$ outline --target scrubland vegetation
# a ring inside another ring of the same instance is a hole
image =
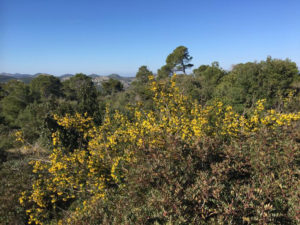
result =
[[[288,60],[273,59],[269,56],[265,61],[236,64],[230,71],[224,71],[216,61],[209,65],[201,65],[188,75],[188,69],[193,67],[187,48],[181,45],[170,54],[156,76],[144,65],[139,68],[134,81],[126,91],[120,82],[113,79],[104,82],[98,90],[88,76],[78,74],[63,82],[54,76],[40,75],[27,84],[19,81],[10,81],[0,85],[1,128],[0,153],[1,158],[0,175],[0,224],[300,224],[299,208],[300,104],[300,75],[296,64]]]

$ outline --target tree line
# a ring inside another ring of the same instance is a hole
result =
[[[108,103],[113,109],[124,111],[127,104],[140,101],[151,108],[151,94],[148,89],[149,83],[149,75],[155,74],[144,65],[137,70],[136,77],[129,89],[125,90],[121,82],[112,78],[103,82],[100,90],[95,86],[90,77],[80,73],[62,82],[58,77],[47,75],[41,75],[33,79],[28,85],[15,79],[5,83],[0,84],[0,107],[1,135],[7,134],[7,130],[22,129],[27,140],[31,143],[42,137],[43,130],[51,120],[51,114],[56,113],[63,115],[67,113],[86,113],[94,118],[97,123],[101,123],[105,107]],[[232,106],[239,112],[246,111],[254,106],[255,102],[260,99],[266,99],[268,108],[281,108],[282,100],[291,94],[299,98],[300,81],[299,71],[296,64],[288,59],[284,60],[269,57],[265,60],[260,62],[250,62],[237,64],[229,71],[222,69],[218,62],[213,62],[209,65],[202,65],[187,74],[187,70],[194,66],[190,61],[194,58],[189,54],[187,46],[180,46],[167,56],[165,65],[158,69],[156,76],[159,81],[169,79],[172,74],[177,73],[177,80],[182,91],[203,105],[218,99],[227,104]],[[12,142],[4,138],[0,145],[0,149],[12,147]],[[296,109],[299,105],[295,103],[292,108]]]

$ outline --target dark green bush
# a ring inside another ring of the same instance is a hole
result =
[[[16,153],[12,156],[12,152],[9,157],[10,160],[2,164],[0,168],[0,204],[0,224],[6,224],[8,225],[15,224],[19,225],[26,224],[26,213],[24,207],[20,206],[19,199],[21,192],[28,190],[31,186],[31,182],[33,178],[32,168],[29,164],[29,159],[20,159],[20,155]]]

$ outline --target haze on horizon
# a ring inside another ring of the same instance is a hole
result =
[[[237,63],[258,60],[264,60],[268,56],[283,59],[288,58],[300,65],[300,1],[294,0],[239,1],[235,0],[224,1],[218,0],[207,1],[191,0],[187,1],[169,0],[161,1],[155,0],[149,1],[133,0],[123,1],[119,0],[103,1],[90,0],[66,1],[53,0],[49,1],[29,0],[0,0],[0,72],[33,74],[41,72],[57,75],[82,72],[88,74],[94,73],[104,75],[115,73],[125,76],[134,76],[140,65],[146,65],[154,72],[164,64],[166,58],[177,46],[182,45],[188,47],[190,54],[193,58],[194,69],[203,64],[208,64],[217,60],[224,69],[230,69],[232,65]]]

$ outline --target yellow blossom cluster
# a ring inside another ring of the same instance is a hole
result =
[[[17,143],[18,142],[25,143],[24,136],[23,137],[23,132],[21,130],[17,130],[14,134],[16,138]]]
[[[58,210],[58,206],[66,202],[70,203],[76,199],[86,199],[82,208],[77,208],[71,216],[75,217],[82,213],[95,202],[100,199],[105,199],[105,194],[109,188],[115,187],[122,188],[126,177],[126,172],[136,161],[136,154],[148,148],[157,149],[163,149],[168,143],[169,137],[175,137],[188,145],[207,135],[219,135],[228,137],[237,138],[242,135],[248,135],[262,128],[275,129],[279,127],[291,125],[292,121],[300,120],[300,113],[292,113],[286,114],[277,112],[273,110],[266,111],[264,107],[265,100],[258,101],[254,110],[248,115],[241,115],[236,113],[233,108],[217,101],[209,105],[204,106],[192,101],[186,96],[180,93],[179,89],[176,85],[176,75],[174,75],[169,82],[157,82],[153,76],[149,77],[153,94],[154,110],[143,110],[142,104],[132,107],[130,118],[117,111],[112,113],[108,108],[102,125],[95,127],[92,118],[78,114],[72,116],[68,114],[62,117],[54,115],[55,119],[60,126],[66,129],[74,129],[82,134],[83,140],[88,143],[86,147],[66,150],[61,144],[60,135],[58,131],[52,134],[53,146],[53,151],[47,162],[37,161],[33,163],[33,171],[39,176],[33,185],[31,193],[23,193],[20,199],[20,204],[30,203],[31,207],[27,212],[29,216],[29,223],[41,224]]]

